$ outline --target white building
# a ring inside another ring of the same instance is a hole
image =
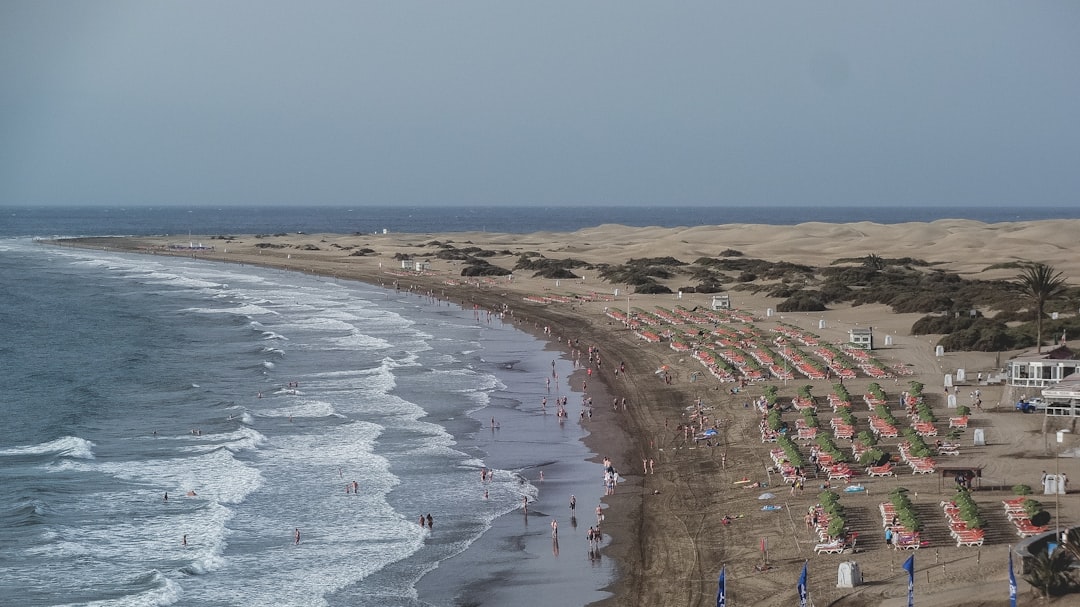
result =
[[[1050,416],[1070,416],[1075,417],[1080,416],[1080,372],[1074,374],[1042,390],[1042,395],[1046,405],[1046,414]]]
[[[731,310],[731,302],[729,294],[721,294],[712,296],[712,310]]]
[[[430,270],[430,262],[426,260],[421,260],[403,259],[401,262],[401,269],[411,271],[421,272]]]
[[[873,339],[872,328],[851,328],[849,331],[849,343],[855,347],[867,350],[873,350]]]
[[[1039,353],[1032,351],[1019,355],[1008,362],[1006,380],[1009,386],[1028,388],[1044,388],[1055,384],[1076,372],[1080,367],[1080,362],[1065,345]]]

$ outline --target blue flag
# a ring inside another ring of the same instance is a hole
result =
[[[804,565],[799,580],[797,588],[799,596],[799,603],[800,607],[807,607],[808,603],[807,578],[807,562],[804,561]]]
[[[1009,580],[1009,591],[1010,607],[1017,607],[1017,586],[1014,574],[1012,552],[1010,547],[1009,554],[1008,568]]]
[[[914,553],[904,562],[903,566],[904,570],[908,572],[908,607],[914,607]]]
[[[717,601],[716,603],[717,607],[726,607],[726,587],[725,574],[726,566],[722,568],[719,577]]]

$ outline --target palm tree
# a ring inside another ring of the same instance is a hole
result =
[[[884,259],[877,255],[872,253],[863,258],[863,265],[868,268],[876,272],[884,269],[887,265]]]
[[[1052,553],[1042,552],[1037,553],[1025,567],[1024,579],[1035,588],[1037,593],[1044,597],[1058,596],[1075,590],[1077,580],[1072,568],[1073,564],[1080,559],[1080,535],[1075,529],[1065,531],[1061,541]]]
[[[1059,596],[1071,592],[1075,586],[1075,578],[1071,569],[1074,558],[1070,551],[1058,548],[1053,553],[1039,552],[1025,566],[1025,572],[1022,576],[1024,580],[1034,587],[1037,593],[1043,597]]]
[[[1061,295],[1066,290],[1066,281],[1062,273],[1057,271],[1052,266],[1039,262],[1026,265],[1013,284],[1034,305],[1036,313],[1037,343],[1037,352],[1041,354],[1042,338],[1042,328],[1045,304],[1049,300]]]

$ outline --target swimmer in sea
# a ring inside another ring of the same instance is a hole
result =
[[[294,545],[298,545],[300,542],[301,538],[301,534],[298,528],[294,528]]]

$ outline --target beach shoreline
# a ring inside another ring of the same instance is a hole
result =
[[[608,296],[545,304],[527,297],[572,291],[583,294],[612,291],[594,275],[564,283],[515,275],[514,279],[462,279],[459,263],[435,261],[431,273],[399,271],[396,260],[432,240],[465,242],[492,248],[536,249],[549,256],[572,255],[617,262],[640,249],[616,256],[617,245],[651,236],[653,250],[683,256],[705,251],[702,229],[650,230],[606,226],[573,234],[513,235],[483,234],[365,236],[287,235],[261,240],[241,236],[210,251],[162,251],[168,239],[87,239],[78,245],[263,265],[431,293],[464,305],[506,312],[517,326],[566,350],[566,336],[600,348],[605,363],[589,381],[602,381],[613,395],[629,399],[627,413],[606,411],[600,402],[586,442],[593,452],[608,455],[628,479],[613,496],[605,498],[611,520],[605,522],[610,541],[603,553],[618,562],[618,576],[608,588],[614,594],[597,605],[710,605],[715,601],[717,573],[727,565],[729,601],[780,606],[792,602],[798,570],[808,561],[814,602],[841,605],[906,605],[906,576],[898,566],[906,555],[886,548],[876,512],[877,502],[900,483],[924,496],[916,506],[932,527],[941,528],[939,501],[948,497],[935,476],[910,475],[885,479],[859,477],[869,491],[843,498],[859,537],[860,552],[841,556],[813,554],[814,538],[802,528],[801,513],[814,502],[820,480],[798,494],[779,485],[779,511],[762,513],[756,492],[732,483],[745,477],[762,485],[773,481],[767,447],[758,440],[759,413],[749,403],[762,395],[762,384],[752,383],[737,394],[709,378],[689,354],[646,343],[606,315],[609,308],[631,303]],[[745,228],[735,237],[729,225],[717,229],[710,251],[731,244],[766,259],[790,258],[786,251],[812,251],[811,261],[834,259],[860,250],[895,256],[915,248],[961,274],[1034,252],[1027,238],[1054,246],[1062,227],[1046,221],[1002,226],[960,221],[888,228],[889,239],[872,224]],[[996,364],[994,353],[952,353],[934,356],[935,336],[911,336],[909,329],[918,315],[893,313],[882,305],[780,316],[783,322],[841,340],[849,327],[871,325],[896,341],[878,353],[889,364],[904,365],[911,374],[883,385],[893,398],[913,379],[926,384],[927,401],[943,414],[942,375],[960,368],[988,373]],[[992,527],[1009,524],[993,505],[1012,495],[1006,488],[1019,482],[1037,486],[1039,469],[1048,467],[1038,419],[1014,413],[1000,384],[979,384],[986,405],[975,421],[991,437],[986,446],[974,447],[966,434],[961,462],[984,465],[984,475],[1007,487],[978,493]],[[1002,605],[1007,548],[1019,540],[1004,529],[978,550],[952,547],[946,537],[934,536],[930,550],[918,550],[919,576],[915,587],[922,605]],[[703,447],[682,432],[688,407],[699,399],[719,425],[723,437],[712,447]],[[859,561],[868,584],[851,590],[834,587],[837,563],[853,558]],[[755,316],[756,324],[775,324],[764,312],[778,300],[740,292],[736,306]],[[633,307],[705,305],[705,296],[678,301],[673,295],[633,295]],[[781,383],[781,397],[790,398],[798,385],[811,385],[817,397],[828,393],[831,382],[800,379]],[[1066,524],[1080,521],[1076,494],[1063,497],[1059,517]],[[967,248],[973,240],[1003,239],[992,254]],[[347,245],[373,248],[374,254],[354,258],[341,251]],[[655,474],[637,474],[644,458],[655,460]],[[847,383],[854,394],[866,389],[870,380],[862,378]],[[765,569],[759,570],[763,539],[770,545]],[[1059,268],[1072,273],[1079,256],[1073,256]],[[627,365],[617,380],[613,375],[614,362]],[[986,273],[999,278],[1016,273],[1007,269]],[[671,384],[656,372],[667,365]],[[1021,597],[1031,593],[1021,582]],[[258,248],[269,243],[282,248]]]

